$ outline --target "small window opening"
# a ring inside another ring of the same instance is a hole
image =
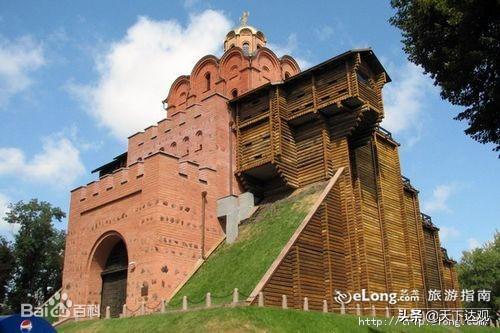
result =
[[[242,49],[244,54],[247,55],[249,55],[250,49],[249,43],[245,42],[246,43],[243,43]]]
[[[211,75],[208,71],[205,75],[206,85],[206,90],[210,90],[211,86]]]

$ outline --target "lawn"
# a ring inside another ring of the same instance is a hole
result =
[[[198,332],[308,332],[351,333],[362,332],[371,333],[375,332],[404,333],[422,332],[435,333],[445,332],[454,333],[482,333],[499,331],[494,328],[484,327],[464,327],[460,328],[428,326],[419,328],[400,325],[373,327],[359,325],[357,316],[348,315],[326,314],[315,312],[307,312],[295,310],[284,310],[272,308],[243,307],[235,308],[221,308],[206,310],[191,311],[184,313],[179,312],[122,319],[116,319],[69,323],[60,327],[58,332],[65,333],[112,333],[135,332],[143,333]]]
[[[309,211],[325,187],[326,183],[320,183],[298,190],[286,197],[267,204],[262,204],[258,212],[248,221],[240,225],[239,236],[236,242],[232,244],[222,244],[208,259],[169,303],[169,308],[179,308],[184,295],[188,297],[188,302],[193,305],[203,303],[207,292],[211,292],[213,304],[230,302],[233,288],[238,288],[240,293],[240,299],[244,299],[249,295],[275,259]]]

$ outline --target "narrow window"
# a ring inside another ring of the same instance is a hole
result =
[[[287,79],[291,76],[289,72],[285,72],[285,79]]]
[[[249,51],[250,49],[249,44],[250,43],[247,42],[243,43],[242,49],[244,54],[245,55],[249,55]]]
[[[237,89],[233,89],[231,92],[231,96],[234,98],[238,96],[238,92]]]
[[[206,90],[210,90],[211,86],[211,75],[208,71],[205,75],[206,85]]]

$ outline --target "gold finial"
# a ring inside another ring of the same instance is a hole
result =
[[[240,17],[240,26],[247,26],[248,24],[248,19],[249,13],[248,11],[244,11],[242,14],[242,17]]]

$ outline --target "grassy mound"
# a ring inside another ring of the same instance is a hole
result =
[[[495,332],[496,328],[480,327],[465,327],[461,328],[428,326],[422,328],[401,325],[372,327],[359,325],[357,316],[348,315],[325,314],[316,312],[307,312],[292,310],[285,310],[269,308],[245,307],[238,308],[221,308],[188,312],[184,313],[178,312],[166,314],[159,314],[132,318],[103,320],[71,323],[62,325],[58,331],[62,333],[101,333],[143,332],[151,333],[180,332],[319,332],[354,332],[361,332],[366,333],[371,332],[408,333],[418,332],[439,333],[443,332],[456,333],[480,333]]]
[[[326,184],[321,182],[296,191],[286,197],[267,204],[262,204],[257,212],[247,221],[240,226],[238,240],[232,244],[222,244],[208,259],[174,297],[168,305],[172,308],[178,308],[184,295],[188,297],[188,302],[192,305],[203,303],[207,292],[211,292],[213,304],[230,302],[233,289],[238,288],[241,295],[240,301],[248,296],[265,273],[309,211],[314,203],[321,193]]]

